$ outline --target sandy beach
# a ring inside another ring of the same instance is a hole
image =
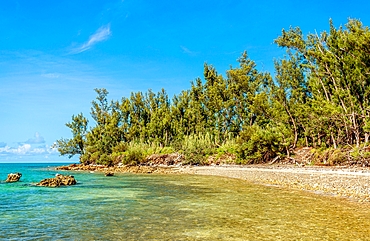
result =
[[[190,167],[181,167],[176,170],[181,173],[204,175],[213,175],[246,180],[257,184],[268,185],[273,185],[281,187],[311,191],[321,194],[327,195],[331,195],[349,198],[359,202],[370,202],[370,169],[366,168],[334,167],[308,167],[286,166],[194,166]]]

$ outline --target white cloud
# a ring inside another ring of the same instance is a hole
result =
[[[35,148],[31,150],[30,153],[35,154],[41,154],[46,152],[45,148]]]
[[[35,138],[28,139],[28,140],[23,143],[30,144],[36,144],[45,143],[45,141],[43,137],[41,136],[40,135],[37,131],[35,134]]]
[[[10,147],[6,145],[5,147],[1,147],[0,149],[0,153],[2,154],[9,153],[9,151],[11,148]]]
[[[16,147],[11,147],[7,145],[5,147],[1,147],[0,150],[0,156],[13,155],[19,156],[30,155],[49,154],[56,154],[58,153],[57,149],[51,147],[47,145],[46,145],[43,147],[38,147],[34,148],[31,144],[23,144]]]
[[[18,148],[10,148],[8,147],[6,152],[14,154],[23,155],[24,155],[30,152],[31,148],[31,145],[29,144],[26,144],[18,146]]]
[[[77,54],[85,51],[89,49],[97,43],[108,39],[111,35],[110,25],[109,24],[99,28],[96,32],[89,37],[89,40],[80,46],[76,48],[71,51],[71,54]]]
[[[36,131],[34,138],[31,138],[24,142],[20,142],[19,141],[18,146],[10,146],[5,143],[1,142],[0,143],[0,156],[20,156],[18,157],[27,156],[37,156],[42,154],[45,155],[49,155],[58,154],[58,152],[56,148],[52,146],[45,144],[45,139],[37,132]]]

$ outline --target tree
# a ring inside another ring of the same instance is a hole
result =
[[[82,155],[85,153],[86,139],[88,120],[84,117],[82,113],[76,116],[72,116],[72,122],[67,123],[66,126],[70,128],[72,133],[72,138],[70,139],[61,139],[56,141],[56,146],[61,156],[62,155],[68,155],[69,159],[75,155]]]
[[[273,105],[271,108],[275,110],[274,119],[279,122],[289,127],[292,131],[294,136],[291,148],[294,149],[297,145],[299,135],[302,131],[307,129],[304,120],[306,117],[306,107],[310,95],[304,75],[304,71],[300,65],[299,56],[297,55],[290,54],[289,59],[285,59],[275,62],[275,72],[276,70],[275,81],[271,85],[271,97]]]
[[[121,117],[120,106],[119,102],[112,101],[108,103],[107,96],[110,93],[105,89],[95,89],[96,93],[98,94],[96,98],[92,103],[91,114],[93,119],[95,120],[96,124],[86,135],[86,142],[88,145],[82,159],[85,163],[91,162],[91,161],[96,163],[101,164],[111,165],[112,163],[110,156],[114,147],[126,138],[120,127],[121,125]]]
[[[325,125],[325,131],[316,132],[315,136],[318,142],[323,142],[330,146],[346,145],[346,144],[359,146],[360,142],[364,141],[367,142],[369,137],[368,131],[370,130],[367,124],[369,119],[370,69],[370,59],[369,55],[370,37],[370,32],[367,27],[363,27],[361,22],[350,19],[345,26],[347,28],[340,27],[336,29],[332,21],[330,21],[330,31],[321,33],[321,35],[315,34],[309,34],[305,40],[299,28],[292,28],[287,31],[283,30],[282,35],[275,40],[278,45],[286,48],[297,56],[304,71],[305,80],[311,92],[312,98],[310,102],[312,106],[311,110],[319,110],[319,113],[313,113],[314,117],[322,119],[320,123]],[[332,114],[326,111],[325,115],[320,116],[320,109],[316,105],[326,106],[326,109],[333,110]]]

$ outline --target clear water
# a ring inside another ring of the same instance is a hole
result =
[[[0,183],[0,240],[370,240],[370,215],[369,206],[353,203],[337,198],[321,196],[309,193],[255,185],[239,180],[217,177],[182,175],[141,175],[123,174],[112,177],[106,177],[101,173],[64,172],[75,176],[78,182],[76,186],[57,188],[38,187],[30,185],[43,179],[55,176],[56,171],[44,164],[0,164],[0,179],[5,180],[9,172],[22,172],[21,182],[13,183]]]

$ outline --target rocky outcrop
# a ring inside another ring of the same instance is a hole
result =
[[[15,182],[19,181],[22,175],[23,174],[16,172],[18,173],[12,173],[8,174],[6,181],[7,182]]]
[[[146,158],[145,161],[145,165],[154,166],[163,165],[168,166],[177,165],[183,162],[184,160],[184,156],[178,153],[173,153],[171,154],[153,154]]]
[[[77,164],[71,164],[68,166],[62,166],[55,168],[58,170],[71,170],[79,165]]]
[[[67,175],[56,174],[55,178],[51,178],[45,179],[36,184],[38,186],[55,187],[64,186],[75,185],[77,182],[74,177],[75,176]]]
[[[165,166],[126,166],[128,165],[122,166],[117,166],[109,167],[101,165],[89,165],[77,164],[73,164],[73,165],[57,167],[56,170],[82,171],[96,172],[100,172],[107,173],[105,172],[122,173],[143,173],[147,174],[152,173],[163,174],[174,173],[174,169],[173,167]]]

